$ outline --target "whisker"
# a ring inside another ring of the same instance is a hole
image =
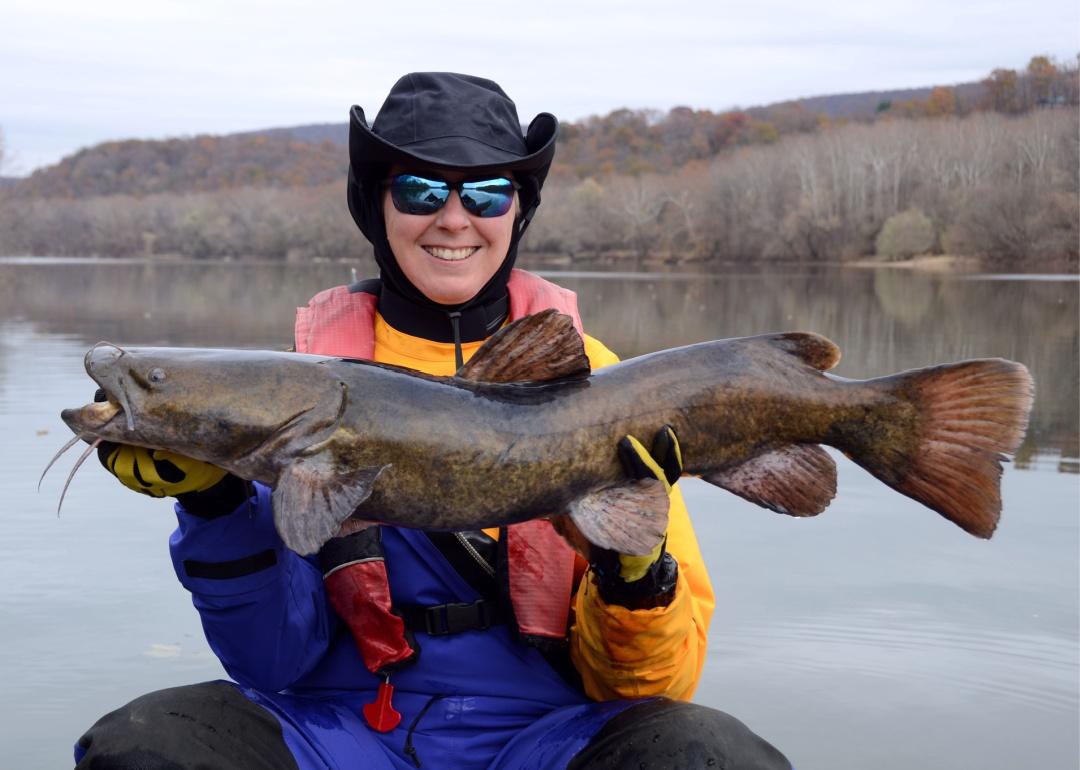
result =
[[[68,488],[75,474],[79,468],[87,458],[98,446],[102,442],[102,438],[97,438],[83,453],[79,458],[69,474],[66,481],[60,497],[57,510],[57,517],[59,518],[61,507]]]
[[[128,430],[132,432],[135,428],[133,409],[131,409],[130,402],[124,380],[121,380],[119,390],[118,401],[125,415]]]
[[[77,435],[66,443],[53,457],[49,462],[43,471],[39,479],[37,486],[37,491],[40,492],[40,487],[44,477],[59,458],[73,446],[81,440],[80,436]]]

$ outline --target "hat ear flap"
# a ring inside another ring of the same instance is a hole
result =
[[[379,238],[385,239],[385,229],[383,223],[382,201],[378,193],[378,183],[385,175],[389,168],[388,166],[373,166],[366,169],[369,173],[363,177],[358,176],[351,165],[348,171],[347,192],[347,202],[349,211],[354,221],[367,239],[373,243]]]
[[[531,153],[539,149],[558,134],[558,120],[549,113],[539,113],[533,118],[526,132],[525,141],[527,149]]]
[[[538,207],[541,201],[541,181],[533,172],[526,175],[515,175],[521,185],[519,196],[521,210],[518,218],[517,229],[517,241],[522,237]]]
[[[368,236],[367,218],[364,209],[364,197],[360,182],[358,179],[351,165],[348,171],[347,188],[347,202],[349,211],[354,221],[363,233]]]
[[[548,113],[541,113],[533,118],[526,132],[525,141],[528,152],[533,153],[550,144],[550,151],[547,155],[546,162],[528,173],[536,177],[538,186],[537,193],[537,201],[539,201],[539,187],[542,187],[548,173],[554,152],[554,144],[557,139],[558,131],[558,120],[552,115]]]

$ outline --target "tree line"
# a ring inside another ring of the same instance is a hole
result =
[[[105,142],[79,151],[50,167],[36,171],[15,186],[13,193],[20,198],[86,198],[112,194],[149,195],[160,193],[192,193],[249,187],[262,188],[311,187],[342,179],[347,165],[347,152],[340,146],[328,141],[313,143],[298,141],[284,135],[202,135],[191,138],[175,138],[163,140],[126,140]]]
[[[708,160],[741,147],[773,144],[788,136],[821,133],[844,123],[968,115],[979,110],[1015,115],[1042,108],[1078,105],[1077,62],[1058,62],[1046,56],[1034,56],[1024,70],[996,69],[979,83],[922,90],[926,97],[893,100],[883,95],[874,107],[866,104],[866,94],[840,95],[723,112],[679,106],[667,111],[621,109],[575,122],[562,122],[553,173],[584,178],[673,172],[690,162]],[[108,142],[81,150],[51,167],[37,171],[16,185],[15,194],[22,197],[79,198],[116,194],[194,193],[247,187],[266,188],[316,187],[341,181],[348,165],[344,130],[315,132],[318,141],[304,141],[282,129],[254,133],[161,140],[129,140]]]
[[[545,187],[543,204],[522,246],[525,253],[578,259],[698,261],[762,260],[841,261],[877,253],[897,258],[927,252],[976,255],[1005,266],[1055,262],[1076,265],[1080,118],[1072,109],[1045,109],[1015,117],[993,113],[975,113],[970,116],[843,125],[825,132],[790,137],[773,145],[745,147],[706,161],[690,162],[671,173],[610,174],[578,178],[574,173],[553,173]],[[8,197],[0,208],[0,252],[6,254],[146,256],[165,254],[196,258],[334,259],[366,256],[370,252],[347,212],[341,180],[331,184],[299,188],[242,188],[190,194],[114,195],[71,200]],[[906,252],[896,246],[907,238],[917,245]]]
[[[667,113],[621,110],[564,127],[540,211],[522,247],[526,254],[576,259],[697,261],[778,259],[810,261],[841,261],[872,254],[900,258],[928,252],[974,255],[1004,265],[1077,262],[1078,131],[1076,67],[1035,56],[1024,71],[994,70],[976,91],[928,90],[926,98],[880,104],[866,120],[830,121],[791,103],[741,114],[675,108]],[[139,256],[172,255],[194,258],[333,259],[365,256],[370,251],[351,221],[343,201],[344,148],[329,141],[308,144],[278,133],[271,136],[204,137],[158,142],[111,142],[81,153],[0,193],[0,254]]]
[[[898,258],[928,252],[981,256],[1006,266],[1035,262],[1077,262],[1078,117],[1076,111],[1047,109],[1016,117],[988,113],[946,118],[844,125],[822,133],[789,138],[770,147],[748,147],[706,163],[688,164],[673,174],[615,175],[606,179],[556,177],[530,233],[530,248],[587,257],[611,255],[680,260],[782,259],[837,261],[878,253]],[[880,239],[891,219],[901,216],[899,237],[905,237],[904,218],[930,233],[920,247],[908,252]]]

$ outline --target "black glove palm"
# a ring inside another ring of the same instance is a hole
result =
[[[597,575],[601,596],[607,602],[634,608],[661,606],[671,600],[677,578],[677,563],[665,550],[666,536],[649,555],[639,556],[620,554],[610,550],[594,548],[591,561],[593,570]],[[669,495],[674,484],[682,474],[682,454],[676,435],[671,425],[666,425],[654,435],[651,451],[646,449],[636,437],[628,435],[619,441],[618,448],[620,459],[628,475],[636,479],[655,478],[664,483]]]

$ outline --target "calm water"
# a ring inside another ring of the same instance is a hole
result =
[[[845,350],[838,374],[860,378],[957,358],[1003,355],[1029,365],[1039,389],[1029,437],[1003,478],[1004,519],[992,542],[977,541],[839,457],[840,489],[830,509],[816,519],[796,520],[773,514],[697,481],[683,484],[719,601],[698,701],[734,713],[786,751],[800,769],[1077,769],[1078,721],[1078,380],[1078,282],[1055,276],[943,278],[898,271],[822,270],[694,276],[556,275],[556,280],[580,292],[587,327],[623,357],[705,339],[791,329],[824,332]],[[54,510],[71,457],[34,492],[39,472],[69,434],[57,416],[61,408],[85,402],[94,388],[82,370],[82,355],[95,341],[282,348],[290,343],[292,308],[320,288],[349,280],[349,265],[261,266],[0,261],[0,433],[4,438],[0,478],[0,615],[5,638],[0,650],[0,767],[24,769],[69,767],[71,742],[103,712],[147,690],[221,676],[187,596],[175,580],[167,553],[171,506],[128,493],[91,461],[75,478],[60,518]]]

